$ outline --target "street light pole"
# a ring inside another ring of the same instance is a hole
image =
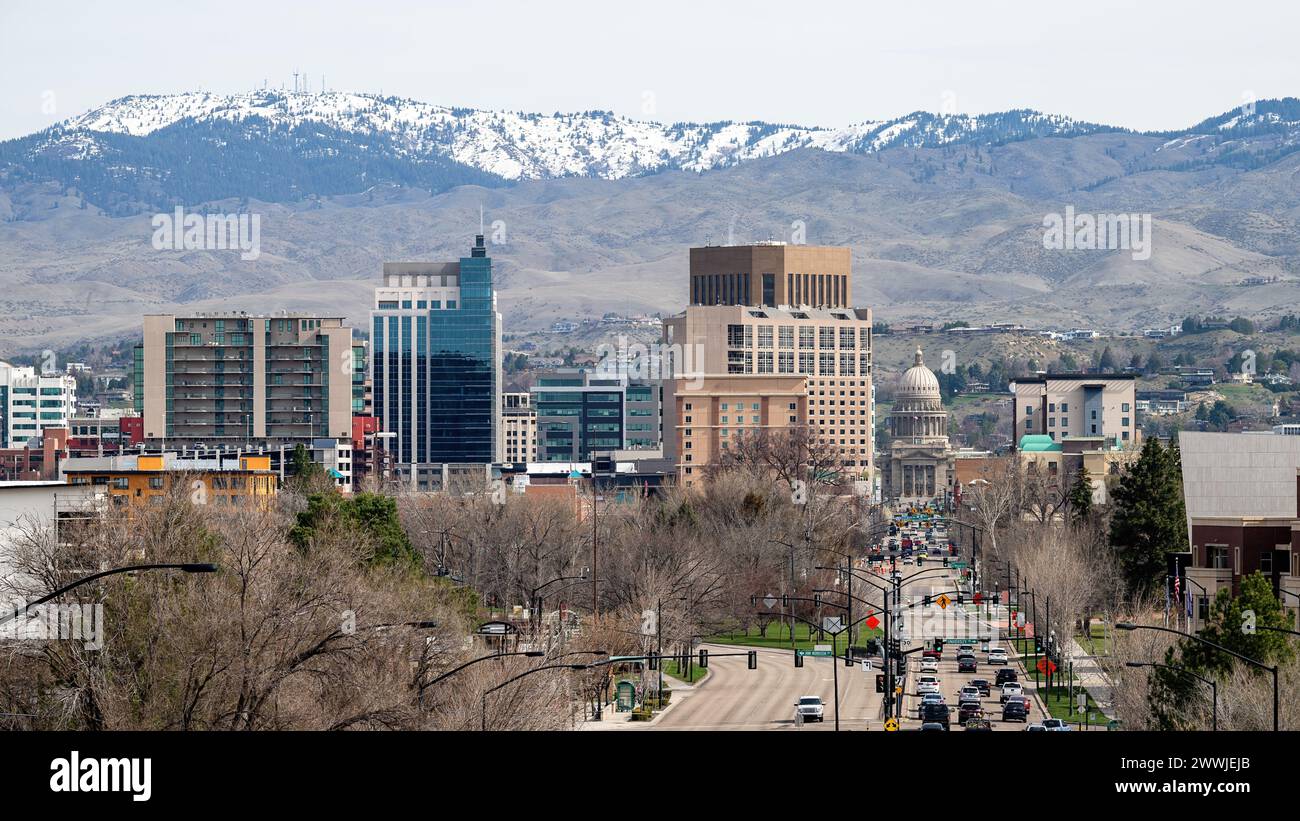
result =
[[[144,564],[127,566],[105,570],[77,580],[61,587],[35,601],[14,608],[11,612],[0,618],[0,625],[17,618],[24,617],[31,608],[39,606],[77,587],[107,576],[131,572],[173,569],[181,570],[186,573],[213,573],[219,570],[218,565],[210,563],[163,563],[161,564]]]
[[[1210,686],[1212,691],[1212,731],[1217,731],[1217,683],[1192,671],[1185,667],[1160,663],[1131,661],[1126,662],[1126,666],[1132,668],[1141,668],[1145,667],[1169,669],[1193,677]]]
[[[1197,635],[1187,633],[1169,628],[1156,625],[1141,625],[1129,622],[1115,624],[1117,629],[1129,631],[1140,629],[1147,629],[1170,633],[1194,640],[1205,645],[1221,651],[1261,669],[1271,671],[1273,682],[1273,732],[1279,732],[1280,695],[1279,686],[1279,669],[1277,665],[1270,666]]]

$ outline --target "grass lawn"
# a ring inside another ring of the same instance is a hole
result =
[[[1091,655],[1102,656],[1109,654],[1109,639],[1106,635],[1105,626],[1100,624],[1091,624],[1089,636],[1077,635],[1076,640],[1084,651]]]
[[[708,671],[699,667],[697,663],[690,664],[686,669],[680,669],[676,661],[666,661],[663,666],[663,671],[665,675],[686,683],[693,684],[698,682],[708,675]],[[689,669],[690,680],[686,681]]]
[[[764,637],[755,626],[746,631],[723,632],[709,637],[706,640],[712,643],[781,649],[790,649],[791,645],[788,625],[784,623],[773,623],[768,626]],[[796,623],[795,630],[795,646],[799,649],[811,650],[815,644],[833,644],[830,636],[818,640],[816,630],[807,625]],[[855,628],[855,643],[862,645],[868,638],[883,636],[883,629],[869,630],[862,624]],[[848,635],[847,631],[838,635],[833,643],[837,655],[843,654],[848,648]]]
[[[1080,716],[1079,712],[1070,713],[1071,704],[1069,688],[1064,686],[1054,686],[1049,690],[1044,688],[1038,692],[1051,716],[1065,720],[1076,726],[1082,717],[1085,724],[1091,724],[1095,726],[1105,726],[1109,721],[1102,711],[1089,694],[1087,699],[1088,713],[1095,716],[1093,721],[1087,722],[1087,714]],[[1076,701],[1074,705],[1077,709],[1077,693],[1086,691],[1076,686],[1075,693]]]

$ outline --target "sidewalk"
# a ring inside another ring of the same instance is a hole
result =
[[[1087,654],[1072,636],[1066,647],[1067,663],[1072,661],[1074,677],[1089,693],[1097,705],[1108,719],[1114,719],[1114,703],[1113,684],[1095,657]],[[1060,671],[1067,674],[1069,671]]]
[[[712,679],[712,673],[693,686],[666,675],[664,681],[665,689],[671,690],[671,696],[667,707],[657,712],[652,720],[632,722],[630,712],[617,712],[615,703],[611,703],[602,707],[602,719],[598,721],[588,719],[581,722],[576,728],[580,731],[596,731],[645,728],[654,726],[686,698],[693,694],[697,689]]]

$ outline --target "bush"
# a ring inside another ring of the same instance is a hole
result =
[[[640,707],[632,709],[630,716],[630,721],[648,721],[652,719],[653,715],[653,711],[645,707]]]

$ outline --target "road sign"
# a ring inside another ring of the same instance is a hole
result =
[[[1036,666],[1039,672],[1048,675],[1054,673],[1057,668],[1055,664],[1049,659],[1045,657],[1041,658]]]
[[[827,616],[823,618],[823,630],[829,633],[838,633],[844,631],[843,621],[843,617],[839,616]]]
[[[869,672],[873,670],[873,666],[872,662],[868,660],[861,661],[861,668],[863,672]]]
[[[797,649],[797,654],[802,657],[827,657],[833,655],[833,652],[825,645],[818,645],[818,649],[809,650]]]
[[[778,601],[776,598],[769,594],[763,600],[764,605],[769,609],[772,609],[776,605]]]
[[[954,569],[963,569],[968,567],[968,563],[961,561],[951,561],[948,566]]]
[[[942,594],[936,599],[936,603],[943,609],[947,609],[946,608],[951,602],[951,601],[946,594]]]
[[[1112,720],[1107,723],[1107,731],[1117,731],[1121,729],[1121,722],[1118,720]]]
[[[890,717],[892,718],[887,719],[884,726],[885,730],[889,732],[894,732],[898,730],[898,723],[897,719]]]
[[[1026,624],[1026,617],[1023,611],[1016,613],[1015,622],[1017,626],[1023,629]]]
[[[1078,711],[1082,713],[1087,711],[1087,706],[1088,696],[1086,692],[1080,692],[1077,697],[1078,707]]]
[[[865,623],[869,629],[874,630],[880,625],[880,621],[873,615],[868,617]]]

